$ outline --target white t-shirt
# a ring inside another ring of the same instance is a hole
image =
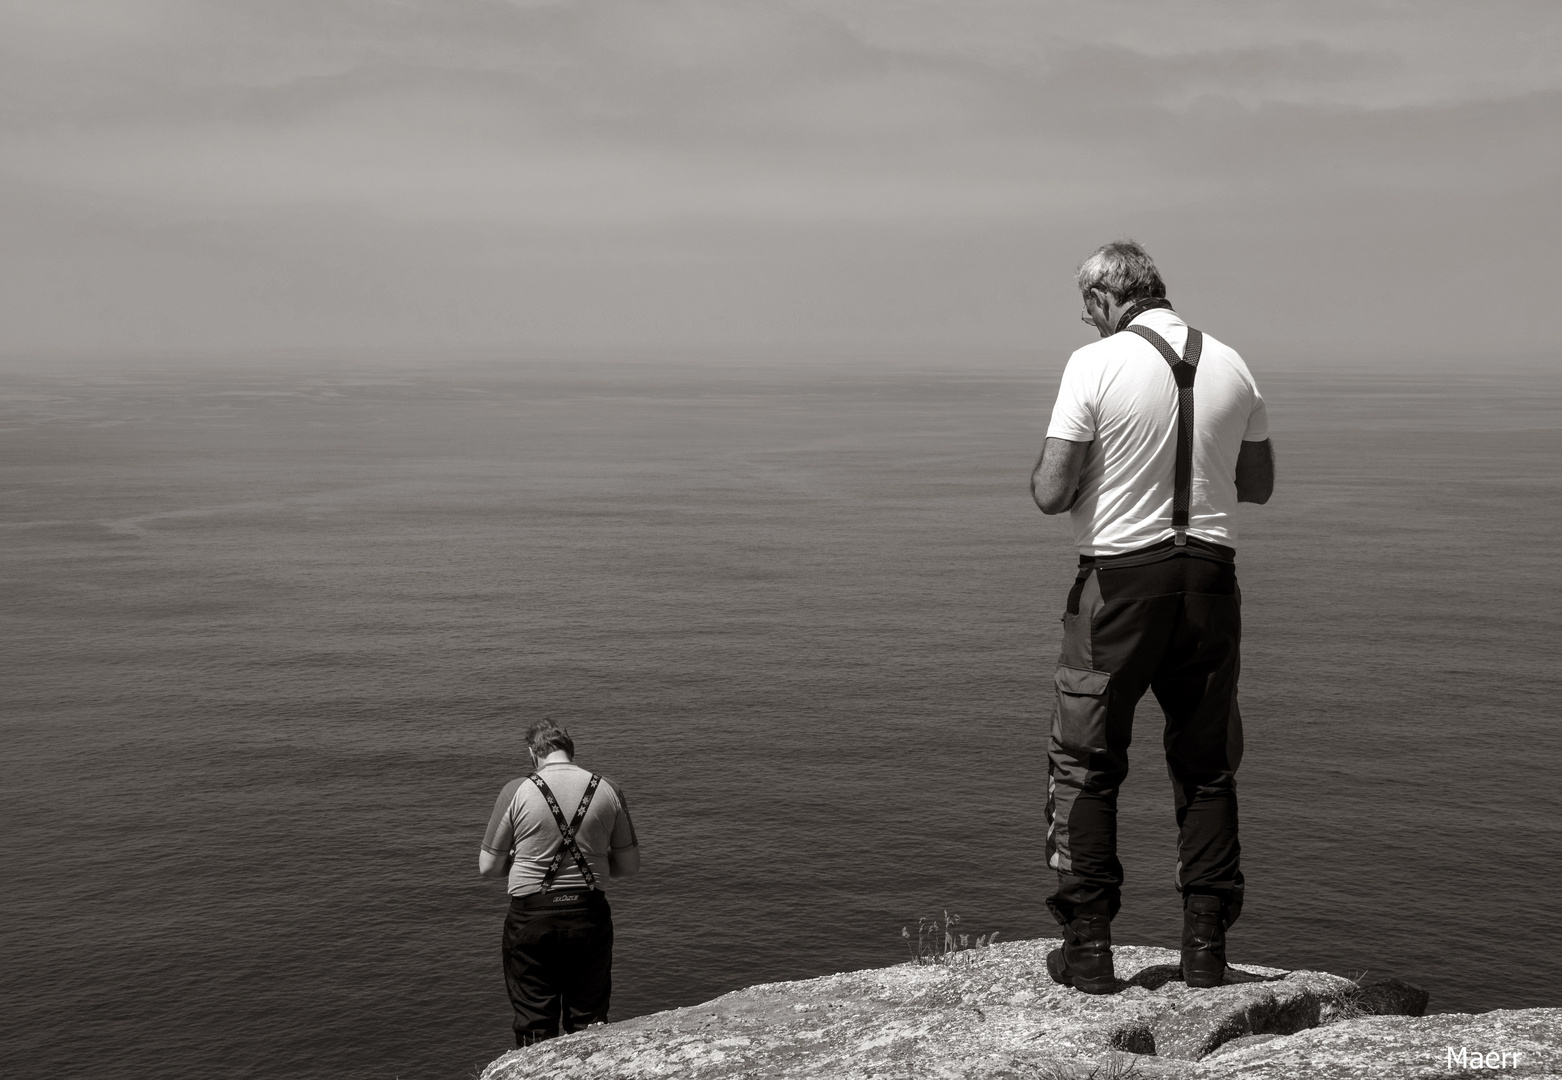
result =
[[[1158,350],[1136,333],[1120,332],[1073,352],[1065,369],[1046,436],[1092,444],[1086,454],[1079,497],[1070,513],[1080,554],[1102,556],[1132,551],[1170,538],[1175,477],[1177,389],[1171,369]],[[1194,433],[1189,535],[1228,546],[1236,545],[1236,462],[1242,441],[1262,442],[1268,438],[1267,410],[1250,372],[1235,351],[1205,333],[1194,385]],[[1170,309],[1151,309],[1132,320],[1162,336],[1179,356],[1184,354],[1188,325]]]

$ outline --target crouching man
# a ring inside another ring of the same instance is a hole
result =
[[[1090,993],[1114,990],[1110,924],[1120,905],[1123,870],[1116,853],[1116,797],[1126,775],[1135,706],[1150,689],[1166,715],[1163,738],[1178,826],[1177,884],[1184,900],[1183,973],[1189,986],[1219,986],[1225,973],[1225,929],[1238,918],[1243,898],[1235,776],[1244,746],[1237,697],[1241,620],[1235,561],[1237,503],[1268,501],[1275,478],[1265,403],[1238,353],[1186,324],[1166,300],[1165,284],[1145,250],[1123,241],[1099,248],[1079,269],[1077,279],[1084,303],[1083,317],[1103,338],[1074,352],[1065,369],[1043,452],[1032,478],[1033,498],[1044,514],[1070,513],[1080,558],[1076,580],[1067,598],[1049,749],[1047,856],[1059,884],[1048,905],[1064,928],[1064,946],[1048,959],[1054,979]]]
[[[612,781],[574,765],[574,743],[567,731],[546,718],[525,733],[534,771],[507,784],[497,800],[480,848],[479,871],[483,877],[507,877],[510,904],[503,935],[503,961],[507,988],[513,1008],[516,1044],[523,1046],[607,1020],[610,999],[613,928],[604,886],[608,879],[636,874],[640,861],[635,832],[622,791]]]

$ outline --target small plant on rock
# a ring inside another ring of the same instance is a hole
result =
[[[1128,1080],[1137,1072],[1138,1060],[1130,1054],[1112,1054],[1102,1061],[1091,1065],[1054,1062],[1033,1066],[1038,1080]]]
[[[960,951],[985,948],[993,944],[998,935],[997,931],[971,938],[969,934],[955,932],[953,928],[960,922],[960,918],[944,909],[942,924],[937,917],[919,919],[914,947],[909,926],[903,927],[902,934],[913,962],[920,965],[948,963],[953,954]]]
[[[1346,1022],[1374,1014],[1364,1005],[1366,970],[1346,976],[1351,984],[1343,989],[1337,1000],[1330,1004],[1322,1022],[1327,1023]]]

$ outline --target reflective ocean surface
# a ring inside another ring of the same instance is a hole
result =
[[[617,1017],[697,1002],[742,985],[898,962],[901,926],[947,907],[975,934],[1051,935],[1042,858],[1045,727],[1062,604],[1074,563],[1066,522],[1036,513],[1026,491],[1059,372],[1051,360],[942,365],[625,363],[88,367],[6,374],[0,388],[0,604],[4,634],[0,768],[1,1074],[50,1077],[466,1078],[510,1045],[498,952],[503,889],[476,876],[476,849],[495,794],[525,763],[518,732],[544,713],[569,724],[585,763],[624,785],[643,841],[644,875],[614,887]],[[1562,1004],[1562,730],[1562,365],[1364,368],[1253,363],[1270,405],[1281,478],[1270,506],[1242,508],[1247,756],[1240,775],[1249,904],[1232,937],[1234,961],[1402,976],[1430,988],[1437,1011]],[[1153,699],[1145,701],[1120,827],[1129,880],[1117,940],[1175,945],[1173,821]]]

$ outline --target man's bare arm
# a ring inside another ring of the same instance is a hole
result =
[[[509,855],[496,855],[484,849],[480,849],[479,864],[479,872],[481,876],[488,878],[501,878],[506,876],[510,870],[511,859]]]
[[[1238,502],[1266,503],[1272,494],[1275,477],[1275,461],[1272,442],[1267,439],[1261,442],[1242,441],[1235,469],[1235,480]]]
[[[640,870],[640,854],[637,846],[610,850],[609,859],[609,876],[613,878],[632,876]]]
[[[1091,444],[1049,437],[1045,440],[1043,452],[1032,474],[1031,487],[1034,502],[1044,514],[1053,515],[1069,510],[1075,502],[1086,454]]]

